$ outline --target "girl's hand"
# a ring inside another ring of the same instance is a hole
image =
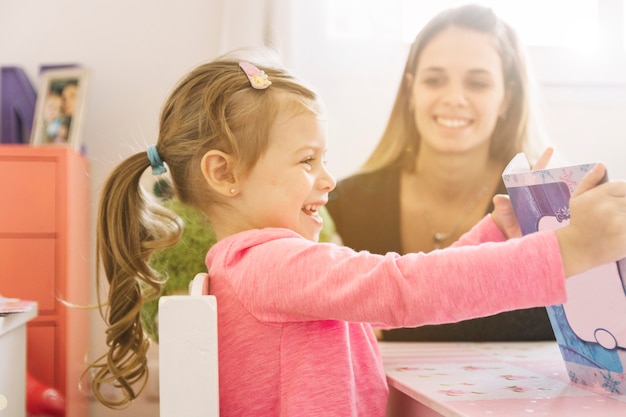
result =
[[[570,276],[581,273],[591,268],[610,262],[616,261],[626,256],[626,181],[611,181],[599,184],[603,179],[606,173],[606,169],[603,164],[597,164],[583,179],[570,198],[570,224],[556,231],[557,236],[561,250],[565,275]]]

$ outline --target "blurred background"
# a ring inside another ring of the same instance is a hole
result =
[[[171,88],[188,70],[234,48],[271,44],[280,49],[289,68],[319,91],[328,106],[329,138],[328,165],[338,179],[355,171],[372,150],[382,132],[398,86],[409,46],[420,26],[441,9],[466,1],[374,0],[138,0],[0,0],[0,66],[22,67],[36,88],[41,65],[79,64],[91,70],[82,136],[85,153],[91,164],[91,215],[94,220],[100,187],[109,172],[120,160],[156,142],[159,111]],[[524,40],[539,88],[540,112],[548,135],[567,163],[605,161],[611,178],[626,179],[626,165],[622,161],[626,147],[626,56],[624,51],[626,34],[624,0],[527,0],[523,2],[483,1],[517,29]],[[146,394],[122,412],[110,411],[91,401],[91,417],[156,415],[158,411],[158,389],[154,380]],[[90,338],[94,353],[103,348],[104,334],[100,316],[94,311]]]

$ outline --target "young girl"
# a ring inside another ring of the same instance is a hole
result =
[[[323,165],[327,142],[324,115],[320,99],[281,67],[223,57],[192,70],[173,91],[162,112],[158,144],[128,158],[113,171],[102,191],[98,224],[98,258],[109,282],[107,321],[107,354],[91,366],[97,372],[92,385],[97,398],[110,407],[120,407],[135,398],[145,380],[147,342],[138,316],[148,287],[158,291],[163,277],[147,265],[153,252],[176,243],[183,227],[175,215],[156,204],[140,186],[140,177],[150,165],[155,175],[169,171],[178,199],[207,213],[218,240],[205,257],[210,277],[210,292],[218,299],[220,396],[220,416],[312,416],[384,416],[388,391],[379,351],[370,325],[393,327],[448,322],[520,308],[565,302],[565,277],[626,255],[626,183],[611,182],[594,187],[605,171],[600,164],[587,177],[571,201],[571,225],[557,231],[546,231],[506,241],[506,236],[520,236],[510,205],[504,197],[496,199],[496,209],[451,248],[430,253],[377,255],[317,241],[323,223],[319,214],[336,182]],[[120,402],[108,400],[100,394],[101,384],[113,381],[125,396]]]

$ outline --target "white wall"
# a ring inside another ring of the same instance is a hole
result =
[[[220,1],[203,0],[152,1],[145,0],[1,0],[0,5],[0,66],[21,66],[36,86],[38,69],[41,64],[78,63],[91,68],[92,76],[84,130],[84,144],[91,163],[92,217],[95,219],[99,188],[110,171],[121,159],[156,142],[158,117],[161,105],[173,84],[186,72],[198,63],[211,59],[217,54],[220,39],[215,35],[221,25]],[[112,412],[93,402],[92,417],[158,415],[158,408],[144,397],[123,412]],[[94,312],[92,323],[93,356],[104,347],[104,331],[100,318]]]
[[[349,175],[368,156],[383,130],[395,96],[409,48],[382,36],[374,36],[369,40],[344,38],[332,39],[324,32],[329,23],[323,14],[324,9],[315,2],[297,1],[298,6],[292,9],[293,22],[299,22],[293,26],[290,33],[298,42],[296,47],[292,41],[291,62],[297,74],[313,84],[327,103],[329,110],[330,145],[328,155],[330,170],[339,178]],[[544,128],[562,158],[560,162],[579,163],[599,161],[606,163],[611,179],[626,179],[626,165],[621,161],[626,147],[626,80],[626,56],[625,52],[604,54],[601,48],[592,52],[547,49],[539,47],[532,47],[528,49],[529,63],[539,83],[539,95]],[[425,4],[429,17],[433,7]]]
[[[578,163],[597,161],[605,162],[610,179],[626,179],[626,164],[624,160],[626,149],[626,85],[621,85],[543,85],[542,90],[546,105],[545,125],[553,141],[569,162]]]
[[[156,141],[158,116],[161,105],[173,84],[190,68],[217,55],[227,43],[233,47],[249,38],[237,38],[243,14],[251,24],[256,22],[256,12],[251,5],[259,2],[242,0],[225,2],[225,7],[220,0],[180,0],[176,2],[149,0],[0,0],[0,66],[14,65],[22,67],[35,84],[39,65],[74,62],[90,67],[92,74],[85,124],[84,141],[92,172],[92,215],[95,219],[99,190],[104,179],[120,159],[145,148]],[[364,55],[359,61],[349,48],[338,54],[313,38],[309,44],[290,49],[286,55],[294,70],[318,89],[328,106],[330,118],[329,167],[339,179],[353,172],[364,160],[373,147],[384,126],[399,80],[385,75],[381,68],[392,68],[395,77],[399,77],[405,58],[405,50],[390,50],[385,57]],[[565,157],[572,162],[606,161],[612,178],[626,178],[626,165],[621,162],[626,149],[626,86],[576,86],[552,82],[541,86],[546,105],[545,117],[548,132]],[[92,417],[157,415],[156,404],[144,396],[124,412],[111,412],[94,403],[92,409]],[[103,328],[99,317],[94,313],[91,338],[95,351],[103,347]],[[351,70],[338,71],[337,60],[352,60]],[[229,27],[235,17],[240,20],[230,28],[228,40],[219,36],[220,30]],[[288,43],[290,31],[297,33],[297,27],[280,28]]]

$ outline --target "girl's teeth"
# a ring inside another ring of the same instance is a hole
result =
[[[306,212],[312,213],[316,212],[318,208],[318,206],[311,205],[307,205],[303,207]]]

